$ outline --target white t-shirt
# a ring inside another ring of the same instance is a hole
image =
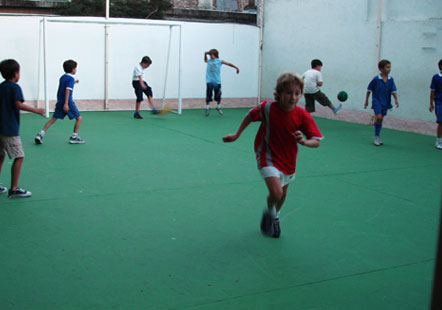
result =
[[[322,75],[320,71],[314,69],[310,69],[303,74],[302,77],[304,80],[304,93],[307,94],[313,94],[319,91],[319,88],[317,84],[320,82],[323,82]]]
[[[133,73],[133,81],[139,81],[139,76],[141,75],[144,81],[144,74],[145,68],[142,67],[141,64],[138,63],[134,68]]]

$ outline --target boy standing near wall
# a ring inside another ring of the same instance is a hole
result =
[[[438,149],[442,150],[442,58],[438,64],[439,69],[439,73],[434,75],[432,79],[430,89],[431,87],[430,98],[430,104],[429,111],[432,112],[435,110],[437,126],[436,138],[436,142],[435,147]],[[433,104],[434,101],[434,106]]]
[[[143,93],[146,94],[149,104],[152,109],[152,113],[156,114],[157,110],[153,104],[153,94],[152,89],[144,80],[144,73],[147,68],[152,64],[152,60],[148,56],[144,56],[139,64],[134,67],[132,80],[132,84],[135,92],[136,98],[136,110],[134,114],[134,118],[139,119],[144,119],[139,113],[140,106],[143,99]]]
[[[20,118],[20,110],[31,112],[44,115],[44,109],[37,109],[24,104],[24,99],[21,88],[17,83],[20,78],[20,66],[17,61],[10,59],[0,62],[0,71],[5,80],[0,86],[0,172],[5,158],[5,152],[8,154],[9,158],[14,160],[11,170],[11,186],[8,193],[8,198],[27,197],[31,196],[31,192],[18,187],[18,182],[24,157],[23,148],[19,134]],[[8,189],[0,185],[0,194],[5,193]]]
[[[51,119],[47,121],[42,130],[35,136],[35,144],[41,144],[46,131],[59,119],[63,120],[67,115],[70,120],[75,119],[74,129],[69,141],[70,144],[84,144],[86,141],[78,136],[78,131],[82,121],[82,118],[78,109],[73,100],[73,89],[75,84],[80,82],[73,77],[77,71],[77,63],[73,60],[66,60],[63,64],[63,68],[65,72],[59,79],[59,85],[57,93],[57,101],[54,113]]]
[[[366,99],[364,105],[365,109],[368,105],[368,100],[371,92],[373,93],[372,100],[372,106],[375,116],[375,121],[374,126],[375,128],[374,145],[379,146],[383,145],[380,135],[383,119],[387,112],[387,110],[392,108],[391,101],[391,96],[394,97],[396,108],[399,107],[397,96],[397,90],[393,78],[389,76],[391,69],[391,62],[387,60],[381,60],[378,64],[378,68],[380,71],[380,75],[373,78],[371,82],[369,83],[366,95]]]
[[[319,88],[323,85],[323,80],[322,76],[321,69],[323,65],[319,59],[315,59],[311,61],[311,69],[306,71],[302,76],[304,83],[305,108],[307,112],[311,113],[315,112],[315,101],[318,101],[321,105],[329,107],[334,113],[336,115],[343,105],[334,106],[325,94],[321,92]]]
[[[210,103],[212,100],[212,93],[214,93],[214,97],[217,104],[217,109],[219,114],[223,115],[220,105],[221,97],[221,76],[220,78],[221,66],[222,64],[227,65],[236,69],[237,74],[239,74],[239,68],[231,63],[219,59],[219,54],[216,49],[212,49],[204,53],[204,60],[207,64],[206,73],[206,83],[207,87],[206,92],[206,108],[205,115],[209,117]]]

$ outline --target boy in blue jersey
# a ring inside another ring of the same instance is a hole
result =
[[[206,93],[206,108],[205,115],[209,117],[210,103],[212,100],[212,95],[214,92],[214,97],[217,102],[217,109],[219,114],[223,115],[220,104],[221,100],[221,78],[220,73],[222,64],[232,67],[236,69],[237,74],[239,74],[239,68],[231,63],[219,59],[219,53],[216,49],[212,49],[204,53],[204,60],[207,64],[206,73],[206,82],[207,86]]]
[[[0,172],[5,158],[5,153],[7,153],[10,159],[14,159],[11,169],[11,186],[8,193],[8,198],[27,197],[31,196],[31,192],[18,187],[18,182],[22,165],[24,158],[23,148],[19,134],[20,120],[20,110],[31,112],[44,115],[44,109],[39,109],[28,106],[23,103],[24,99],[21,88],[17,83],[20,78],[20,66],[17,61],[10,59],[0,62],[0,71],[5,80],[0,85]],[[4,193],[9,190],[6,187],[0,186],[0,194]]]
[[[391,70],[391,62],[387,60],[382,60],[377,64],[380,71],[380,75],[373,78],[371,82],[369,83],[366,95],[366,99],[364,104],[364,108],[367,108],[368,104],[368,100],[371,92],[373,94],[372,99],[372,109],[374,110],[375,118],[374,129],[375,127],[374,145],[379,146],[384,145],[380,138],[380,134],[382,126],[383,118],[387,114],[387,110],[392,108],[391,100],[391,96],[394,97],[396,108],[400,107],[397,97],[397,90],[393,78],[389,74]]]
[[[436,135],[437,135],[435,147],[438,149],[442,150],[442,58],[438,64],[439,69],[439,73],[434,75],[431,82],[430,89],[431,87],[430,98],[430,104],[429,111],[432,112],[435,110],[437,126],[437,131]]]
[[[78,136],[78,131],[82,121],[82,118],[73,100],[73,92],[74,84],[80,82],[74,79],[77,69],[77,63],[73,60],[68,60],[63,63],[63,68],[66,73],[59,78],[59,85],[57,93],[57,101],[54,113],[51,119],[46,123],[41,131],[35,136],[35,144],[41,144],[46,131],[52,125],[59,119],[63,120],[67,114],[70,120],[74,119],[76,120],[73,132],[69,140],[69,144],[84,144],[86,141]]]

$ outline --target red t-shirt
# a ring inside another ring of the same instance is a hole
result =
[[[260,169],[267,166],[273,166],[282,172],[287,175],[294,174],[296,167],[296,160],[298,149],[297,143],[292,134],[299,129],[308,139],[313,138],[320,140],[323,138],[320,132],[309,113],[303,109],[296,106],[293,110],[287,112],[282,110],[276,101],[268,102],[264,101],[256,107],[250,110],[249,115],[252,121],[262,121],[255,139],[254,146],[258,167]]]

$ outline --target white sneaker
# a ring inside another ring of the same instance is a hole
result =
[[[438,149],[442,150],[442,142],[436,142],[435,147]]]
[[[339,106],[334,107],[333,111],[335,115],[337,115],[339,111],[342,107],[342,104],[337,105]]]
[[[375,136],[374,139],[373,143],[375,144],[373,145],[379,146],[383,145],[383,143],[380,138],[379,136]]]

